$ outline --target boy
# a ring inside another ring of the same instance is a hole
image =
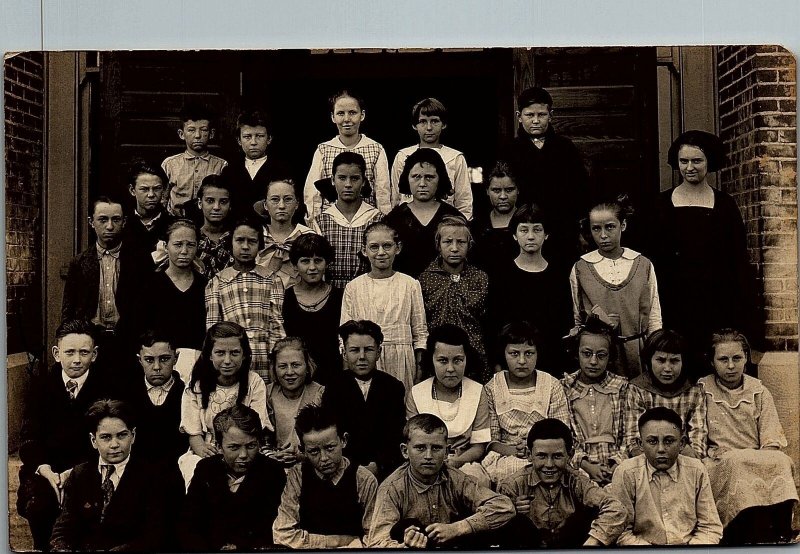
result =
[[[402,440],[402,429],[405,424],[404,387],[400,381],[387,373],[376,369],[384,337],[380,327],[375,322],[364,320],[357,321],[349,320],[338,329],[343,346],[343,357],[346,370],[331,379],[323,393],[322,404],[337,417],[341,432],[347,433],[348,439],[345,454],[351,462],[367,467],[380,481],[402,463],[398,447]]]
[[[478,209],[471,225],[475,242],[470,252],[470,262],[491,275],[496,275],[496,267],[514,259],[519,251],[511,229],[509,229],[509,223],[517,208],[519,191],[515,179],[507,162],[498,161],[493,168],[486,179],[486,192],[491,209],[488,213]]]
[[[286,476],[281,464],[258,452],[262,442],[262,429],[258,414],[251,408],[241,405],[236,405],[220,412],[213,420],[215,437],[220,453],[203,459],[198,463],[188,490],[179,530],[182,548],[191,551],[262,550],[273,546],[271,524],[276,517],[281,495],[286,483]]]
[[[163,471],[156,472],[140,458],[131,459],[130,455],[136,436],[136,431],[131,413],[123,402],[116,400],[100,400],[92,405],[86,414],[92,447],[99,453],[99,459],[85,462],[75,467],[67,481],[64,494],[63,510],[54,527],[50,548],[57,551],[77,551],[125,550],[142,551],[165,548],[169,521],[166,509],[175,502],[169,502],[170,495],[180,494],[180,489],[173,485],[179,481],[166,479]],[[157,478],[158,486],[153,485]]]
[[[393,161],[391,173],[393,189],[392,197],[400,197],[403,202],[411,202],[411,195],[400,195],[398,189],[399,180],[407,157],[419,148],[434,148],[444,160],[453,188],[448,194],[445,201],[457,208],[467,220],[471,220],[473,212],[473,199],[468,167],[463,154],[455,149],[442,145],[440,141],[442,131],[447,128],[447,110],[441,102],[434,98],[425,98],[412,107],[412,128],[419,134],[419,143],[400,150]]]
[[[181,125],[177,132],[179,138],[184,141],[186,148],[184,152],[168,157],[162,162],[161,167],[169,179],[168,194],[164,199],[168,211],[174,216],[184,216],[184,205],[194,199],[203,179],[208,175],[219,175],[228,164],[225,160],[211,154],[208,150],[208,142],[214,138],[215,131],[209,109],[198,106],[187,106],[180,113]]]
[[[527,443],[531,465],[527,466],[500,483],[498,491],[507,496],[514,502],[517,513],[526,517],[529,523],[517,537],[517,547],[532,549],[539,548],[576,548],[582,546],[612,545],[624,528],[626,513],[621,503],[591,480],[570,468],[568,463],[572,453],[573,438],[569,427],[557,419],[549,418],[535,422],[528,434]]]
[[[59,514],[66,479],[73,467],[89,459],[92,454],[84,430],[84,413],[95,401],[108,395],[108,385],[102,374],[93,365],[98,353],[95,343],[93,326],[85,320],[67,320],[56,329],[56,344],[51,351],[56,362],[50,371],[33,379],[25,402],[19,454],[22,464],[19,474],[20,484],[16,510],[29,522],[35,549],[43,550],[47,548],[54,523]]]
[[[152,253],[156,248],[156,243],[164,237],[167,228],[174,219],[166,210],[162,203],[165,195],[168,178],[160,166],[151,165],[142,161],[137,161],[133,165],[129,175],[129,193],[135,200],[134,212],[128,219],[125,229],[126,239],[139,249],[148,254]]]
[[[288,471],[287,482],[273,527],[274,544],[294,549],[330,549],[342,547],[362,547],[368,533],[373,511],[378,482],[370,471],[349,461],[342,453],[348,439],[347,434],[340,431],[332,413],[312,404],[301,409],[297,416],[295,427],[304,459]]]
[[[231,188],[229,183],[218,175],[210,175],[204,178],[197,194],[197,205],[202,214],[203,220],[202,225],[199,230],[199,239],[196,257],[203,264],[205,277],[210,281],[217,273],[233,264],[233,258],[229,249],[226,244],[226,239],[229,235],[229,217],[231,213]]]
[[[445,464],[447,453],[447,428],[442,420],[431,414],[418,414],[407,421],[403,430],[404,438],[400,451],[407,462],[390,475],[379,487],[371,528],[367,544],[367,548],[423,548],[442,545],[449,547],[459,546],[473,550],[498,544],[501,538],[498,530],[514,517],[514,506],[508,498],[478,485],[475,480],[456,469],[450,468]]]
[[[707,473],[701,461],[679,454],[685,443],[680,415],[667,408],[656,407],[644,411],[638,422],[640,439],[644,453],[624,461],[617,467],[612,479],[612,489],[628,511],[626,526],[618,541],[619,545],[699,545],[718,544],[722,535],[722,527],[714,501]]]

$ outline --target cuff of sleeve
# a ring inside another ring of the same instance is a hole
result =
[[[607,536],[601,533],[594,529],[589,531],[589,536],[595,539],[600,542],[605,546],[609,546],[610,542]]]
[[[472,533],[477,533],[490,530],[488,522],[483,514],[477,513],[462,521],[467,524],[471,529]]]

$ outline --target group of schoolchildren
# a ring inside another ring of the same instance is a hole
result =
[[[29,521],[36,548],[58,550],[157,549],[198,551],[359,547],[551,548],[602,545],[737,544],[790,541],[797,492],[773,398],[758,379],[744,374],[751,355],[748,340],[734,328],[714,332],[704,357],[713,372],[693,383],[686,361],[692,359],[684,337],[662,326],[658,286],[651,261],[620,243],[631,211],[626,198],[605,199],[587,208],[579,191],[585,173],[575,146],[549,127],[552,98],[536,87],[519,96],[519,141],[485,178],[490,212],[478,214],[463,154],[439,142],[447,123],[445,106],[431,97],[414,105],[412,123],[420,142],[397,153],[391,171],[382,145],[360,133],[364,100],[345,90],[330,100],[337,137],[318,146],[302,192],[280,161],[267,154],[272,129],[262,113],[244,113],[237,122],[237,139],[245,158],[232,165],[207,151],[215,128],[208,112],[187,110],[178,133],[187,149],[156,166],[135,163],[128,186],[136,207],[126,216],[122,203],[107,196],[94,200],[90,220],[98,241],[70,265],[52,369],[32,382],[23,421],[18,512]],[[549,190],[538,192],[522,185],[526,176],[548,174],[539,157],[546,154],[564,166]],[[598,248],[585,254],[570,240],[572,223],[587,215],[585,231]]]

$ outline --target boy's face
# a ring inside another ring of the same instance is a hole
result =
[[[185,142],[187,150],[197,154],[201,154],[206,151],[209,140],[214,137],[214,129],[211,128],[209,119],[201,119],[199,120],[188,120],[183,123],[182,129],[178,130],[178,135]]]
[[[640,433],[643,451],[650,465],[659,470],[667,470],[674,465],[680,452],[684,445],[684,439],[680,430],[672,423],[665,421],[652,420],[647,422],[640,429]]]
[[[533,137],[540,137],[544,135],[549,127],[551,116],[551,111],[547,104],[535,103],[522,109],[518,114],[518,120],[527,134]]]
[[[165,188],[161,178],[156,175],[142,173],[136,177],[134,185],[129,187],[129,191],[136,201],[136,211],[143,215],[155,214],[161,204]]]
[[[518,197],[518,189],[514,182],[508,177],[495,177],[491,179],[487,192],[488,197],[494,211],[500,214],[507,214],[512,212],[515,208]]]
[[[569,458],[569,456],[563,439],[560,438],[556,439],[538,439],[533,442],[529,458],[540,480],[545,484],[555,484],[560,480],[566,468]]]
[[[203,215],[205,221],[214,224],[221,223],[228,215],[230,211],[230,194],[228,190],[215,187],[206,187],[203,192],[203,197],[198,199],[198,203]]]
[[[257,231],[249,226],[241,225],[233,230],[232,241],[232,256],[237,263],[243,265],[251,265],[255,263],[255,257],[259,249],[259,239]]]
[[[91,336],[84,334],[73,333],[61,338],[58,342],[57,346],[54,346],[52,352],[54,358],[61,366],[64,371],[71,379],[76,379],[84,375],[90,368],[97,356],[97,349]]]
[[[324,478],[332,478],[341,467],[343,458],[343,450],[347,442],[347,436],[340,437],[336,428],[333,426],[323,430],[316,430],[303,434],[301,441],[302,449],[307,460]]]
[[[139,363],[143,369],[146,381],[153,386],[160,386],[168,381],[172,373],[176,360],[175,352],[167,342],[156,342],[151,346],[142,346],[138,354]]]
[[[439,115],[432,115],[420,114],[417,123],[414,127],[418,134],[420,139],[420,143],[432,146],[438,145],[440,141],[440,135],[447,125],[443,123]]]
[[[381,352],[381,348],[372,336],[368,335],[353,334],[348,337],[344,347],[344,358],[346,367],[358,378],[365,380],[369,378],[375,370],[377,362]]]
[[[115,203],[98,202],[95,206],[90,222],[97,236],[97,240],[101,247],[109,249],[116,247],[122,239],[122,233],[125,223],[122,205]]]
[[[222,434],[222,440],[220,446],[224,460],[233,474],[240,476],[245,474],[255,459],[259,449],[260,445],[257,437],[245,432],[237,427],[233,426]]]
[[[117,464],[122,462],[127,459],[130,454],[132,446],[135,440],[135,429],[129,429],[127,425],[122,419],[114,417],[106,417],[100,421],[95,432],[90,434],[91,445],[97,450],[103,462],[110,464]]]
[[[253,126],[243,125],[237,138],[237,142],[241,147],[247,158],[253,160],[264,157],[271,139],[265,126]]]
[[[411,428],[408,442],[401,445],[401,451],[404,458],[409,461],[412,474],[419,480],[425,483],[434,481],[442,468],[444,464],[448,449],[446,432],[442,431],[436,431],[432,433],[426,433],[423,429]]]

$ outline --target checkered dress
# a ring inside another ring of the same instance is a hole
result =
[[[196,259],[202,262],[204,269],[203,274],[209,281],[220,271],[232,265],[234,260],[231,254],[224,244],[225,238],[229,233],[227,232],[220,236],[219,241],[215,243],[200,230]]]
[[[347,222],[341,217],[337,217],[338,209],[335,214],[330,208],[315,218],[314,229],[328,240],[334,248],[335,256],[335,262],[328,267],[326,280],[338,288],[342,288],[357,276],[370,270],[367,262],[360,254],[363,244],[363,234],[366,227],[372,223],[381,220],[382,214],[376,209],[371,207],[368,211],[355,216],[351,222]]]

